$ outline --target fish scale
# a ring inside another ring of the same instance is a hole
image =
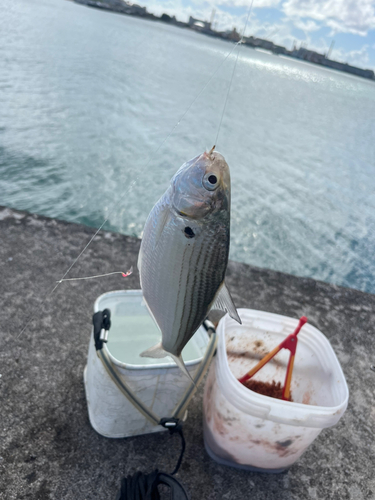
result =
[[[183,315],[180,321],[180,325],[186,324],[186,336],[190,335],[190,331],[196,331],[202,322],[202,314],[206,313],[207,301],[211,303],[216,295],[217,289],[224,279],[225,270],[216,265],[219,262],[215,254],[219,254],[218,250],[220,247],[221,239],[217,234],[215,239],[205,237],[201,245],[201,249],[206,247],[205,240],[211,241],[212,248],[208,247],[206,252],[202,252],[193,254],[192,258],[187,267],[197,271],[189,275],[188,281],[186,287],[184,304],[187,304],[190,298],[190,308],[186,307]],[[211,267],[214,271],[208,274],[203,272],[207,265],[207,259],[210,259]],[[186,344],[190,337],[182,339]],[[198,263],[201,257],[202,261],[200,265]],[[220,272],[214,272],[217,268]],[[195,256],[195,261],[191,262]]]

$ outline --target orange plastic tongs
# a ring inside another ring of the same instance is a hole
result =
[[[295,356],[297,344],[297,336],[303,325],[307,323],[307,318],[304,316],[302,316],[299,321],[298,325],[294,332],[287,337],[275,348],[263,358],[259,362],[256,366],[252,368],[249,372],[242,377],[238,379],[242,384],[253,376],[283,348],[288,349],[290,352],[289,362],[288,363],[285,380],[282,398],[284,400],[289,400],[290,394],[290,387]]]

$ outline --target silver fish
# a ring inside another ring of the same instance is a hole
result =
[[[147,306],[162,333],[162,342],[140,354],[145,357],[161,358],[170,355],[184,373],[189,376],[181,356],[181,351],[205,319],[211,308],[222,309],[241,324],[240,319],[224,281],[228,261],[230,232],[230,177],[229,168],[223,156],[212,149],[209,153],[205,152],[182,165],[172,179],[169,187],[150,213],[145,225],[138,261],[138,266],[143,294]]]

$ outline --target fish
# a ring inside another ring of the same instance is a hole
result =
[[[161,342],[141,353],[142,357],[160,358],[171,356],[184,374],[191,378],[182,359],[181,353],[184,347],[204,321],[210,309],[220,309],[228,313],[232,318],[241,323],[235,306],[225,283],[225,277],[228,261],[230,237],[230,205],[231,193],[229,168],[223,156],[214,150],[215,146],[208,152],[204,152],[183,164],[170,181],[169,187],[152,209],[145,223],[137,264],[145,304],[162,333]]]

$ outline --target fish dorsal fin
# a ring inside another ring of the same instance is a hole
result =
[[[224,282],[211,308],[212,309],[218,309],[228,313],[231,318],[235,320],[240,324],[242,324],[241,320],[238,314],[232,298]]]

